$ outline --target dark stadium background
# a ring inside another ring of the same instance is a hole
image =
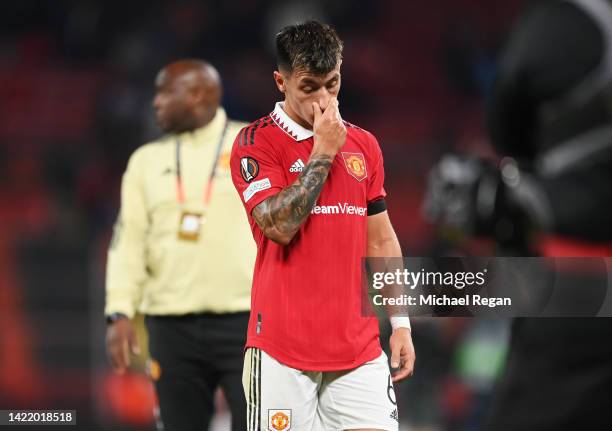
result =
[[[422,219],[421,206],[427,171],[440,154],[455,147],[485,154],[490,152],[483,124],[484,103],[495,71],[497,52],[525,0],[248,1],[4,1],[0,3],[0,300],[0,408],[78,409],[79,430],[152,430],[152,388],[140,372],[117,378],[110,373],[104,354],[103,286],[105,253],[118,207],[120,179],[131,151],[160,133],[153,122],[151,103],[154,75],[164,63],[183,57],[201,57],[213,62],[221,73],[225,85],[224,106],[232,117],[249,121],[268,113],[279,96],[272,80],[274,34],[284,23],[315,16],[334,25],[345,42],[340,110],[344,118],[376,133],[385,154],[389,211],[406,255],[425,255],[440,249],[434,230]],[[474,430],[485,412],[493,380],[503,362],[506,328],[504,321],[439,319],[414,323],[417,361],[415,378],[397,388],[402,426],[410,424],[413,430]],[[220,399],[219,431],[226,419]]]

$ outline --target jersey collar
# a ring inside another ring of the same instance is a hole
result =
[[[285,102],[277,102],[274,109],[270,114],[270,116],[278,126],[280,128],[287,134],[297,141],[301,141],[309,138],[313,136],[314,132],[303,127],[297,123],[286,114],[283,108]]]

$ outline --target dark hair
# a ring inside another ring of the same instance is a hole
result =
[[[287,26],[280,30],[276,36],[277,66],[281,69],[291,72],[295,69],[304,69],[318,75],[325,75],[335,68],[342,57],[343,44],[334,29],[328,25],[315,21],[309,21],[303,23]]]

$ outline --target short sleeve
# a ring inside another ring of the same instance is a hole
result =
[[[371,147],[371,153],[372,167],[367,190],[367,202],[370,203],[382,199],[386,196],[386,192],[384,188],[384,178],[385,180],[383,158],[381,150],[377,140],[374,136],[368,133],[369,143]]]
[[[233,183],[242,201],[249,217],[253,208],[266,199],[280,192],[287,185],[279,157],[265,137],[260,134],[256,133],[253,143],[245,143],[239,138],[245,129],[238,133],[233,145],[230,163]]]

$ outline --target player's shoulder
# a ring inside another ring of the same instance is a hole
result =
[[[375,139],[374,135],[369,131],[361,127],[349,122],[345,120],[343,120],[343,122],[347,130],[347,133],[352,135],[366,139]]]
[[[379,147],[378,141],[373,133],[361,127],[347,121],[343,119],[343,122],[347,130],[347,135],[351,136],[353,139],[357,140],[360,144],[365,146],[370,149],[375,149]]]
[[[227,131],[227,135],[232,136],[236,136],[238,132],[249,125],[250,124],[248,122],[234,119],[228,119]]]
[[[257,146],[265,145],[271,142],[269,138],[275,127],[276,129],[276,124],[270,116],[271,115],[266,115],[246,125],[240,129],[236,137],[234,145],[238,147]]]

